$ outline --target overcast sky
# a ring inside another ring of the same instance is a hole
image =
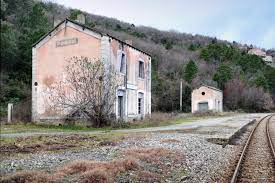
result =
[[[49,0],[69,7],[82,10],[90,13],[114,18],[137,25],[142,25],[154,27],[163,30],[176,30],[180,32],[214,36],[221,39],[256,45],[268,49],[275,48],[275,0]]]

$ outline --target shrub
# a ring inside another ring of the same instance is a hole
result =
[[[56,179],[52,176],[39,171],[24,171],[16,173],[15,174],[2,179],[1,180],[0,182],[3,183],[22,183],[26,182],[31,183],[53,183],[57,181],[57,179]]]

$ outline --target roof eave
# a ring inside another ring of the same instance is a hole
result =
[[[85,25],[75,21],[71,20],[67,18],[66,18],[62,21],[47,33],[43,36],[31,46],[34,47],[45,38],[49,35],[58,27],[65,22],[69,22],[68,21],[75,24],[92,31],[97,33],[101,35],[102,36],[106,35],[107,36],[111,37],[111,38],[116,40],[124,44],[141,52],[151,57],[152,56],[148,53],[139,49],[138,48],[131,45],[109,34],[105,34],[95,29],[93,29]]]

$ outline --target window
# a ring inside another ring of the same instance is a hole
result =
[[[126,57],[125,53],[122,52],[121,54],[120,63],[120,71],[121,73],[125,73],[126,69]]]
[[[140,92],[138,94],[138,114],[143,114],[143,110],[144,100],[144,94]]]
[[[141,114],[141,108],[142,102],[142,98],[138,98],[138,114]]]
[[[138,77],[140,78],[144,78],[144,62],[143,61],[139,61],[139,73]]]
[[[123,118],[124,116],[124,111],[125,109],[124,104],[124,100],[125,92],[122,90],[118,90],[118,95],[117,93],[118,97],[118,116],[119,118]]]
[[[122,118],[123,116],[123,96],[118,96],[118,114],[119,118]]]

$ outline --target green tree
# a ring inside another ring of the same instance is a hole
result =
[[[9,22],[3,21],[1,19],[1,63],[2,69],[4,69],[8,71],[10,71],[14,68],[13,67],[15,64],[18,51],[17,47],[17,43],[16,34],[13,27]]]
[[[183,106],[182,111],[185,112],[190,112],[191,110],[191,98],[192,88],[188,85],[187,85],[183,88],[182,99],[183,104],[182,108]]]
[[[30,83],[31,77],[31,71],[32,49],[32,45],[37,41],[49,30],[50,26],[49,22],[44,12],[44,8],[42,3],[36,3],[32,8],[32,10],[27,17],[22,17],[21,20],[21,34],[19,37],[18,46],[20,51],[19,54],[21,60],[17,62],[16,66],[17,66],[16,70],[19,71],[18,77],[19,77],[24,81],[27,83]]]
[[[7,5],[4,1],[5,0],[1,0],[1,5],[0,18],[3,19],[4,19],[5,15],[5,13]],[[2,25],[2,24],[1,23],[1,25]]]
[[[187,64],[184,70],[184,79],[189,83],[193,82],[192,81],[196,76],[198,72],[198,68],[194,61],[192,60],[190,60]]]
[[[201,51],[200,57],[206,61],[209,62],[211,58],[211,57],[207,49],[205,48],[204,47]]]
[[[222,89],[224,89],[224,87],[227,81],[230,81],[228,80],[232,79],[232,69],[227,65],[223,64],[219,66],[216,73],[214,75],[213,80],[217,82],[219,87]]]
[[[78,15],[82,13],[80,10],[76,9],[72,9],[70,10],[70,14],[69,18],[72,20],[76,20]]]
[[[273,98],[275,104],[275,68],[273,68],[269,66],[268,66],[265,71],[264,74],[264,75],[267,80],[269,87],[270,92]]]
[[[237,60],[237,64],[241,66],[244,72],[248,73],[257,73],[259,71],[263,71],[264,69],[264,64],[262,60],[259,56],[246,54],[242,54]]]
[[[197,50],[196,49],[196,46],[194,44],[190,44],[190,47],[189,45],[188,50],[193,51]]]
[[[262,72],[258,72],[255,76],[250,82],[251,85],[254,86],[261,87],[266,90],[267,90],[269,89],[268,80],[267,80]]]

